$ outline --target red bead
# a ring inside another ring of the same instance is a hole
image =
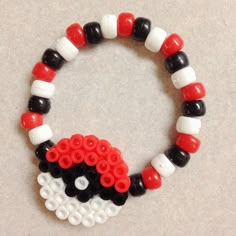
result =
[[[98,155],[94,152],[89,152],[85,154],[84,158],[84,162],[89,166],[95,166],[97,163],[99,159]]]
[[[176,145],[183,150],[190,153],[194,153],[199,149],[200,145],[200,140],[197,138],[191,135],[187,134],[179,134],[179,136],[178,136],[176,141]]]
[[[181,92],[184,100],[187,101],[197,100],[202,98],[206,96],[206,92],[203,84],[199,82],[195,82],[197,83],[193,83],[186,86],[181,89]]]
[[[92,135],[87,135],[89,136],[85,136],[83,144],[84,149],[88,151],[92,151],[92,150],[96,149],[98,142],[98,138],[96,136]]]
[[[126,164],[122,163],[114,167],[113,172],[114,177],[118,179],[123,177],[127,175],[128,171],[128,166]]]
[[[71,152],[71,158],[73,162],[73,163],[77,164],[81,163],[84,159],[84,151],[82,150],[75,150]]]
[[[129,13],[121,13],[120,15],[119,13],[117,25],[118,29],[117,29],[119,37],[120,36],[127,37],[132,35],[135,20],[135,16],[133,14]]]
[[[55,147],[53,147],[49,149],[46,154],[46,159],[50,162],[55,162],[59,159],[60,155],[58,151],[57,151]]]
[[[129,177],[124,177],[124,178],[116,180],[115,185],[115,187],[114,185],[116,191],[120,193],[122,193],[127,192],[130,186],[131,182]]]
[[[71,25],[66,29],[66,34],[68,39],[77,47],[81,47],[85,45],[86,43],[86,39],[83,28],[77,23],[75,23]]]
[[[34,66],[34,67],[32,71],[32,75],[36,78],[40,80],[46,81],[47,82],[51,82],[54,78],[56,74],[56,71],[44,64],[45,63],[40,62],[38,63]]]
[[[84,138],[83,136],[79,134],[74,134],[76,135],[72,135],[69,142],[70,143],[70,147],[73,149],[80,149],[82,147]]]
[[[31,112],[27,112],[23,114],[22,113],[21,120],[21,124],[22,128],[31,129],[39,126],[43,124],[43,115],[39,114],[40,113]]]
[[[112,187],[115,182],[115,180],[114,176],[110,173],[105,173],[107,174],[103,174],[100,179],[100,183],[103,184],[101,185],[107,188]]]
[[[111,147],[112,148],[110,143],[108,141],[104,140],[100,140],[97,146],[96,150],[98,154],[98,155],[103,156],[105,156],[111,151]]]
[[[116,148],[112,148],[112,149],[106,158],[106,159],[111,166],[115,166],[120,163],[122,159],[121,154],[121,152]]]
[[[60,167],[64,169],[68,169],[68,168],[72,167],[73,163],[71,158],[70,155],[66,154],[61,156],[60,157],[58,163]]]
[[[161,49],[160,49],[162,53],[166,56],[169,56],[179,51],[183,48],[184,44],[184,42],[182,38],[177,34],[174,33],[174,34],[169,35],[165,40],[162,45]]]
[[[63,139],[62,139],[56,144],[56,148],[58,152],[62,154],[64,153],[68,153],[70,150],[70,148],[69,139],[65,138]]]
[[[96,166],[96,169],[98,173],[103,174],[108,173],[110,171],[110,167],[109,163],[105,160],[102,160],[98,161],[98,162]]]
[[[155,189],[160,187],[162,182],[161,181],[161,177],[159,173],[151,166],[150,166],[148,167],[147,167],[143,170],[141,176],[142,174],[142,179],[144,184],[147,189]]]

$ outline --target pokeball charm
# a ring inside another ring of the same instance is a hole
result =
[[[42,172],[38,175],[37,182],[41,185],[40,194],[42,198],[46,199],[45,204],[46,208],[51,211],[55,211],[58,218],[62,220],[67,220],[73,225],[77,225],[81,223],[89,228],[97,223],[101,224],[106,222],[108,218],[117,215],[122,207],[125,203],[128,197],[128,191],[131,182],[128,176],[128,167],[122,158],[121,153],[117,148],[111,146],[109,142],[105,140],[100,140],[93,135],[83,136],[79,134],[75,134],[69,139],[65,138],[61,140],[55,145],[50,142],[43,143],[36,149],[36,154],[41,160],[39,167]]]

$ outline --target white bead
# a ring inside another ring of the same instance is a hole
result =
[[[91,200],[90,204],[93,209],[93,210],[98,211],[99,209],[103,209],[107,201],[104,200],[97,196],[96,196]]]
[[[161,176],[166,177],[167,177],[173,174],[175,170],[175,167],[170,161],[164,154],[160,154],[152,159],[151,164],[153,167]]]
[[[69,214],[69,211],[64,207],[66,206],[59,206],[56,210],[56,215],[60,220],[64,220],[68,218]]]
[[[108,217],[104,210],[100,210],[94,214],[94,218],[96,223],[101,224],[105,223],[107,221]]]
[[[91,227],[95,225],[95,220],[93,215],[91,214],[87,216],[84,216],[82,219],[82,224],[86,227]]]
[[[110,202],[106,205],[105,210],[105,211],[108,216],[113,216],[111,217],[118,215],[118,214],[120,211],[122,207],[123,206],[118,206],[111,202]]]
[[[147,37],[145,41],[145,47],[152,52],[156,52],[155,53],[159,51],[163,43],[167,36],[167,33],[162,29],[158,27],[154,27],[150,32]]]
[[[53,136],[53,134],[50,127],[47,125],[43,125],[39,126],[30,130],[28,134],[31,142],[33,145],[37,145],[42,143],[46,141],[51,139]]]
[[[42,186],[46,186],[47,185],[51,182],[52,178],[51,174],[49,173],[40,173],[37,178],[37,182]]]
[[[88,203],[82,203],[82,205],[81,203],[78,209],[78,210],[82,215],[87,216],[85,215],[90,215],[92,212],[92,208],[90,204]]]
[[[61,37],[63,38],[58,39],[56,43],[56,49],[59,54],[67,61],[71,61],[72,60],[78,55],[79,51],[70,41],[70,40],[65,37]]]
[[[171,75],[171,79],[173,84],[175,88],[179,89],[188,85],[196,81],[196,76],[195,72],[192,67],[188,66],[189,67],[186,67],[177,71]]]
[[[54,94],[55,90],[55,86],[51,83],[40,80],[34,80],[31,87],[31,93],[32,95],[41,97],[46,98],[51,98]]]
[[[67,201],[65,205],[67,210],[70,212],[71,212],[75,211],[79,208],[80,204],[78,200],[74,198],[70,199],[68,202]]]
[[[45,199],[48,199],[53,196],[53,191],[48,185],[43,187],[40,189],[40,196]]]
[[[61,205],[65,203],[69,200],[69,197],[64,193],[66,192],[62,191],[57,193],[56,192],[55,196],[54,196],[56,201]]]
[[[117,17],[114,15],[104,15],[101,21],[101,30],[104,38],[111,39],[116,38],[117,36]]]
[[[58,202],[55,201],[54,197],[50,197],[52,198],[47,199],[45,203],[46,208],[50,211],[55,211],[59,206]]]
[[[50,186],[52,190],[56,193],[61,192],[63,189],[64,191],[65,185],[65,184],[61,178],[55,178],[57,179],[53,179],[50,184],[49,186]]]
[[[178,119],[176,126],[176,128],[179,133],[190,134],[192,135],[197,134],[200,132],[201,126],[201,120],[197,118],[186,117],[184,116],[180,116]]]
[[[74,182],[75,186],[78,190],[84,190],[88,187],[89,183],[89,182],[85,176],[81,176],[77,178],[76,178]]]
[[[73,225],[79,225],[81,223],[82,219],[82,215],[78,212],[77,211],[72,213],[71,213],[68,218],[69,223]]]

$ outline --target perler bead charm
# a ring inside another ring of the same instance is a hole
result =
[[[162,179],[172,175],[177,167],[182,168],[190,161],[190,153],[196,153],[200,146],[200,141],[196,136],[200,131],[202,122],[199,118],[205,114],[206,110],[203,100],[206,94],[203,84],[197,81],[196,73],[189,64],[188,56],[183,52],[184,42],[178,34],[174,33],[169,35],[162,29],[158,27],[151,28],[151,21],[143,17],[136,17],[130,13],[122,13],[117,17],[113,15],[104,15],[100,23],[96,22],[87,23],[82,28],[77,22],[67,28],[65,36],[57,40],[55,49],[46,49],[42,57],[42,61],[35,64],[32,74],[35,79],[31,87],[31,97],[28,103],[28,111],[21,116],[21,126],[29,130],[28,135],[32,144],[37,146],[35,151],[36,157],[40,160],[39,167],[41,172],[37,178],[40,187],[40,195],[45,201],[46,208],[50,211],[55,211],[56,216],[61,220],[66,220],[73,225],[81,224],[87,227],[105,223],[109,218],[117,215],[128,198],[128,193],[134,197],[144,195],[147,190],[158,189],[162,184]],[[97,45],[105,39],[113,39],[117,37],[132,37],[135,41],[144,42],[145,48],[154,53],[160,52],[165,56],[165,68],[171,75],[173,87],[180,90],[183,98],[182,115],[177,119],[176,129],[179,134],[175,143],[163,153],[158,154],[151,160],[150,164],[139,173],[129,175],[129,169],[122,157],[121,152],[107,141],[92,135],[75,134],[69,138],[61,139],[56,145],[51,141],[53,134],[51,128],[43,122],[43,115],[49,113],[51,106],[50,98],[54,95],[55,87],[52,82],[58,70],[66,63],[74,59],[85,44]]]

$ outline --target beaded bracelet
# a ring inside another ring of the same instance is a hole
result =
[[[142,17],[135,18],[132,13],[121,13],[118,18],[114,15],[104,15],[100,23],[94,22],[85,24],[83,28],[77,23],[73,24],[66,29],[66,36],[57,40],[55,50],[49,48],[43,53],[42,61],[36,64],[31,72],[35,79],[31,88],[31,97],[28,104],[29,111],[21,115],[21,126],[29,130],[29,137],[32,145],[38,145],[35,151],[36,157],[40,160],[39,167],[41,172],[36,179],[41,186],[40,193],[41,197],[45,199],[45,206],[50,211],[55,211],[57,217],[62,220],[67,220],[73,225],[83,224],[84,226],[89,227],[106,222],[109,217],[116,216],[128,198],[128,192],[133,196],[141,196],[149,189],[158,189],[161,185],[161,177],[168,177],[174,173],[176,167],[184,167],[190,159],[190,153],[195,153],[200,145],[200,140],[194,136],[199,133],[201,126],[200,116],[204,115],[206,110],[204,103],[201,99],[205,96],[205,90],[203,85],[196,81],[196,76],[193,68],[189,66],[189,61],[185,53],[181,50],[185,44],[178,34],[168,34],[158,26],[151,29],[151,21]],[[52,83],[57,71],[62,67],[65,61],[71,61],[77,56],[79,49],[87,43],[94,45],[105,39],[112,39],[118,36],[125,37],[131,36],[134,40],[144,42],[147,49],[155,53],[161,51],[165,57],[165,67],[171,75],[171,79],[175,88],[180,89],[183,97],[182,114],[177,121],[176,128],[179,133],[175,144],[170,147],[167,151],[153,158],[150,165],[137,174],[128,175],[128,167],[123,159],[120,151],[106,140],[100,139],[93,135],[84,136],[80,134],[73,135],[69,138],[63,138],[55,145],[50,139],[54,136],[49,126],[43,124],[43,115],[49,112],[51,106],[49,100],[53,95],[55,88]]]

